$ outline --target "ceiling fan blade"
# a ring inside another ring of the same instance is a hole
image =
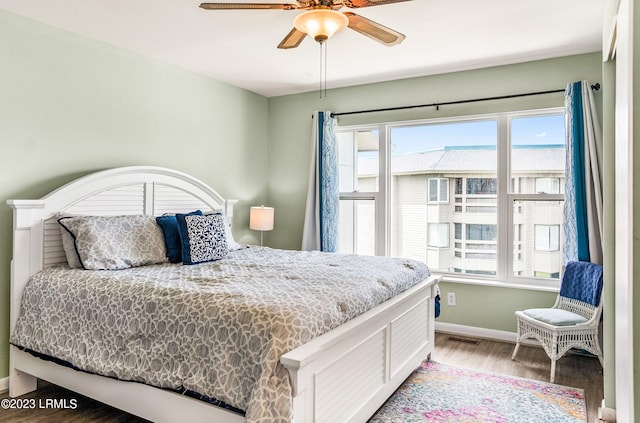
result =
[[[285,36],[278,46],[279,49],[286,49],[295,48],[299,46],[306,36],[307,34],[294,28]]]
[[[400,43],[405,39],[405,35],[376,22],[351,12],[344,12],[344,15],[349,19],[348,27],[387,46],[392,46]]]
[[[359,8],[380,5],[389,4],[393,3],[410,1],[412,0],[343,0],[343,4],[347,7],[352,8]]]
[[[296,4],[291,4],[287,3],[281,4],[253,3],[201,3],[199,7],[204,9],[211,10],[222,10],[245,9],[268,9],[291,10],[297,9],[299,6]]]

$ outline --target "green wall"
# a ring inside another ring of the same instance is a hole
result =
[[[516,332],[516,324],[514,311],[534,307],[547,307],[553,305],[557,293],[534,290],[530,290],[473,284],[444,282],[439,284],[441,292],[441,315],[436,322],[453,323],[466,326],[484,328],[499,331]],[[457,306],[447,306],[447,292],[455,292]]]
[[[566,83],[585,79],[593,83],[602,81],[601,54],[590,54],[468,71],[329,90],[327,96],[321,99],[317,92],[269,98],[269,205],[275,206],[275,229],[265,235],[267,244],[276,248],[297,249],[301,244],[310,150],[311,116],[314,110],[328,110],[340,112],[434,103],[564,88]],[[441,286],[443,292],[456,291],[458,305],[454,308],[443,305],[442,314],[438,321],[505,331],[516,332],[514,311],[527,307],[551,306],[556,296],[551,292],[444,282]],[[438,110],[427,108],[346,116],[338,119],[341,126],[376,122],[407,120],[560,106],[564,105],[564,95],[555,94],[442,107]],[[596,101],[600,104],[602,95],[596,92]]]
[[[223,197],[240,199],[234,221],[234,232],[241,242],[257,242],[256,234],[248,229],[248,206],[266,202],[268,103],[265,97],[148,59],[127,51],[93,41],[0,11],[0,328],[0,378],[8,375],[9,291],[12,215],[5,200],[16,198],[39,198],[55,188],[82,175],[101,169],[129,165],[149,165],[169,167],[189,173],[214,187]]]

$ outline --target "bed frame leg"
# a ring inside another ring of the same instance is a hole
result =
[[[9,390],[9,397],[17,397],[28,393],[37,390],[37,378],[33,376],[26,373],[20,371],[14,368],[10,369]]]

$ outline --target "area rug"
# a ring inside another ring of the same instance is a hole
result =
[[[425,361],[404,383],[373,417],[369,423],[451,422],[494,423],[530,422],[559,423],[583,423],[587,421],[584,394],[583,390],[533,380],[477,371],[446,365],[431,361]]]

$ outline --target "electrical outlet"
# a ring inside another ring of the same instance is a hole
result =
[[[455,292],[448,292],[448,296],[447,297],[449,306],[456,306],[456,296]]]

